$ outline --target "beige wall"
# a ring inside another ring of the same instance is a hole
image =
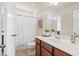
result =
[[[65,35],[71,36],[71,35],[73,31],[73,11],[79,9],[79,4],[75,4],[71,6],[69,6],[67,7],[62,9],[63,11],[62,24],[62,33]]]

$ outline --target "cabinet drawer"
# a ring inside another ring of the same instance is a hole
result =
[[[56,48],[54,48],[54,56],[70,56],[70,55]]]
[[[51,53],[48,52],[48,51],[41,47],[41,56],[52,56]]]
[[[36,43],[36,56],[40,56],[40,45]]]
[[[37,37],[36,39],[36,43],[40,44],[40,41]]]
[[[53,52],[53,47],[50,45],[42,41],[41,42],[41,46],[47,50],[51,53]]]

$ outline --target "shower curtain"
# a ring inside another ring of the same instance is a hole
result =
[[[17,10],[15,23],[16,25],[15,24],[16,30],[15,29],[17,36],[15,40],[17,42],[15,43],[17,47],[18,46],[26,45],[26,44],[35,40],[36,30],[36,20],[34,16],[33,18],[33,13],[28,12],[20,10]]]

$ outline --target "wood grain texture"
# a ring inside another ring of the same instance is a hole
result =
[[[56,48],[54,48],[54,56],[70,56],[70,55]]]

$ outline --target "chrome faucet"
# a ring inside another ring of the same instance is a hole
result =
[[[72,43],[76,43],[76,37],[79,37],[79,35],[78,35],[75,33],[73,33],[71,37],[71,41]]]

